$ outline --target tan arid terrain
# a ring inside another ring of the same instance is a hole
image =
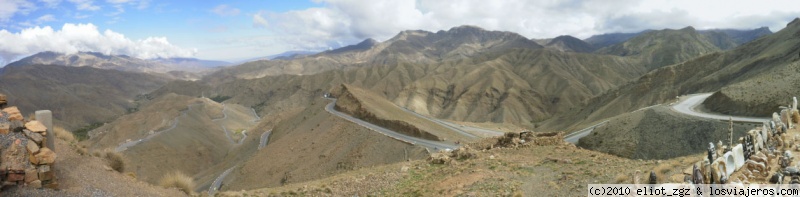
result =
[[[724,31],[697,30],[692,27],[645,31],[617,41],[585,41],[570,36],[533,40],[512,32],[487,30],[473,26],[461,26],[438,32],[406,30],[383,42],[367,39],[357,44],[313,54],[279,59],[247,62],[210,73],[173,73],[200,80],[181,81],[163,74],[147,74],[152,68],[148,61],[110,55],[107,61],[94,60],[97,54],[85,53],[70,56],[42,53],[27,60],[40,63],[74,62],[78,67],[19,63],[0,69],[0,93],[9,93],[9,103],[18,102],[24,110],[53,109],[56,124],[88,137],[80,141],[59,138],[57,166],[61,190],[35,190],[24,188],[4,189],[0,196],[267,196],[584,196],[587,184],[645,182],[650,172],[656,173],[659,183],[682,182],[687,168],[703,159],[708,144],[727,139],[729,122],[692,116],[670,107],[682,95],[715,92],[698,108],[726,115],[765,116],[791,103],[791,96],[800,96],[800,19],[793,20],[784,30],[758,38]],[[574,144],[564,141],[565,134],[599,124]],[[171,176],[194,182],[178,189],[161,187]],[[733,126],[734,140],[759,125],[738,123]],[[132,67],[115,69],[111,62],[133,61]],[[785,147],[797,148],[793,137]],[[787,135],[800,136],[796,127]]]

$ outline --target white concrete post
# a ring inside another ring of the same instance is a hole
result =
[[[55,139],[52,122],[52,112],[49,110],[37,110],[39,111],[35,111],[35,115],[36,119],[47,127],[46,138],[47,140],[46,147],[55,152]]]

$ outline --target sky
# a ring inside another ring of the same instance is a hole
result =
[[[794,18],[800,17],[800,0],[773,0],[751,1],[729,0],[538,0],[317,0],[310,1],[294,0],[247,0],[217,1],[177,0],[0,0],[0,65],[43,51],[70,53],[89,51],[115,55],[127,55],[144,59],[178,57],[189,57],[213,60],[236,61],[276,54],[288,51],[319,51],[354,44],[368,38],[384,41],[404,30],[424,30],[433,32],[463,25],[475,25],[488,30],[511,31],[530,38],[550,38],[562,35],[570,35],[583,39],[596,34],[623,32],[637,32],[648,29],[677,29],[690,26],[700,29],[724,28],[751,29],[767,26],[774,32],[781,29]]]

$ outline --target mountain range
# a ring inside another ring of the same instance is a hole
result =
[[[572,131],[606,120],[657,120],[680,115],[662,110],[631,112],[644,107],[671,102],[677,96],[696,93],[715,92],[703,106],[709,110],[729,114],[764,115],[787,103],[792,93],[800,91],[800,81],[795,73],[800,69],[800,18],[774,34],[767,28],[748,30],[697,30],[693,28],[650,30],[637,33],[596,35],[584,40],[566,35],[550,39],[530,39],[513,32],[491,31],[473,26],[462,26],[435,32],[416,30],[403,31],[385,41],[366,39],[356,44],[317,53],[302,53],[228,66],[226,62],[176,58],[148,60],[89,52],[70,54],[43,52],[12,63],[0,70],[0,91],[27,114],[37,109],[52,109],[57,123],[72,129],[88,126],[90,139],[80,142],[91,150],[113,149],[131,144],[120,152],[133,159],[131,172],[141,180],[156,184],[160,175],[173,171],[184,171],[200,183],[194,191],[207,190],[222,172],[233,172],[223,182],[222,190],[237,190],[273,187],[319,179],[359,169],[428,157],[424,148],[394,140],[353,122],[346,121],[325,111],[330,100],[321,97],[327,93],[345,97],[337,106],[346,113],[368,119],[372,113],[375,125],[391,119],[391,114],[406,110],[428,117],[458,123],[501,126],[497,129],[520,128],[536,131]],[[463,140],[448,133],[427,132],[441,128],[428,120],[416,122],[415,116],[399,117],[393,128],[418,128],[434,136],[419,134],[422,138],[452,142]],[[613,121],[599,130],[610,131],[616,128],[641,128]],[[699,122],[713,128],[722,128],[717,123]],[[604,144],[600,141],[585,141],[586,146]],[[626,135],[609,131],[602,136]],[[674,158],[675,154],[661,154],[660,158]],[[610,147],[626,153],[623,147]]]

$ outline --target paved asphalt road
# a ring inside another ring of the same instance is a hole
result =
[[[438,152],[439,150],[450,149],[454,149],[458,147],[458,145],[437,141],[428,140],[405,135],[382,127],[373,124],[337,111],[333,107],[335,104],[336,99],[332,99],[328,98],[334,101],[328,104],[324,109],[330,113],[355,123],[359,125],[370,129],[390,137],[398,140],[412,144],[419,145],[428,148],[432,152]]]
[[[672,109],[675,111],[692,116],[727,121],[730,117],[733,121],[737,122],[760,123],[769,122],[772,118],[758,117],[754,117],[734,116],[719,114],[702,112],[696,111],[697,107],[707,98],[713,94],[711,93],[704,93],[698,94],[686,95],[682,100],[682,101],[672,106]]]
[[[702,93],[698,94],[684,95],[680,102],[672,106],[671,109],[677,112],[691,116],[711,119],[727,121],[730,119],[735,122],[760,123],[769,122],[772,118],[760,117],[732,116],[728,115],[703,112],[697,111],[698,106],[704,102],[712,93]],[[575,144],[581,138],[586,136],[591,133],[593,129],[606,123],[607,121],[602,122],[594,125],[572,133],[566,136],[565,137],[565,141]],[[640,109],[640,110],[652,107],[652,106]]]

